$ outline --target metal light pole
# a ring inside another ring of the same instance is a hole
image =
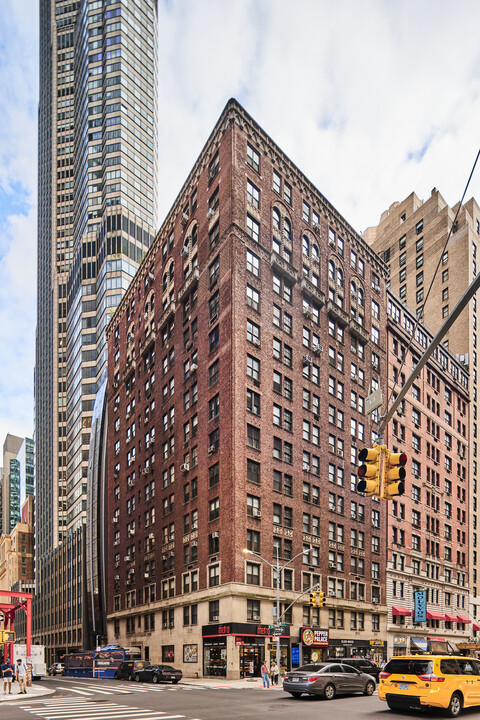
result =
[[[244,553],[253,555],[257,557],[269,566],[276,574],[276,626],[279,627],[280,623],[280,584],[281,572],[292,562],[301,555],[309,554],[313,549],[303,550],[292,558],[282,566],[280,566],[279,549],[277,545],[276,550],[276,566],[271,563],[258,552],[246,549],[242,549]],[[280,636],[277,636],[276,657],[276,662],[279,672],[280,670],[281,654]]]

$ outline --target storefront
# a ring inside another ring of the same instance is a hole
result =
[[[367,640],[361,640],[354,638],[340,638],[338,639],[330,637],[329,646],[329,658],[344,658],[363,657],[370,658],[370,642]]]
[[[407,648],[408,636],[404,635],[399,636],[394,634],[393,639],[393,656],[397,656],[406,654]]]
[[[320,662],[328,657],[329,638],[329,629],[302,627],[299,634],[302,653],[302,664],[315,663]]]
[[[261,677],[260,668],[264,661],[268,663],[276,657],[277,642],[280,642],[281,664],[284,669],[290,669],[290,631],[288,627],[284,627],[282,636],[278,640],[272,637],[270,627],[266,625],[233,622],[216,625],[202,626],[203,648],[203,675],[208,676],[222,676],[231,679],[246,677]]]

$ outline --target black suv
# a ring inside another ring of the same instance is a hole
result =
[[[361,672],[366,673],[374,677],[376,682],[378,683],[379,673],[381,672],[381,668],[373,663],[373,662],[365,658],[335,658],[330,661],[353,667]]]
[[[148,663],[148,661],[142,660],[136,660],[134,661],[125,661],[121,663],[115,672],[114,677],[116,679],[127,679],[133,682],[134,678],[134,673],[138,670],[142,670]]]

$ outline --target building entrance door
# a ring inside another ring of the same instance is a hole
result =
[[[260,645],[242,645],[240,648],[240,677],[261,677],[261,667],[265,658],[265,647]]]

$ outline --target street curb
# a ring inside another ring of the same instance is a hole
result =
[[[0,705],[7,703],[15,702],[20,701],[26,701],[33,700],[40,697],[56,693],[56,689],[38,688],[30,688],[27,692],[27,697],[20,697],[20,693],[16,693],[11,695],[3,695],[0,691]]]

